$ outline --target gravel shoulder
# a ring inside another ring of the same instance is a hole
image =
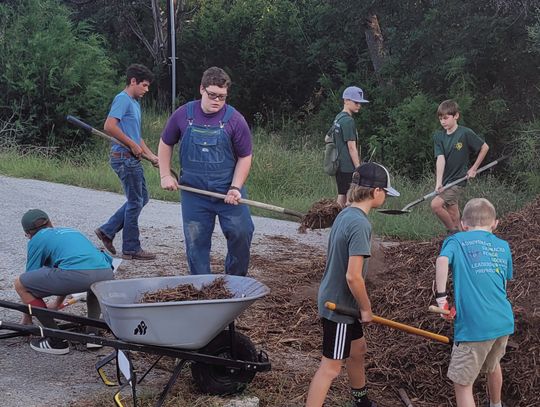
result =
[[[48,213],[54,225],[76,227],[98,244],[92,231],[107,219],[124,201],[124,197],[118,194],[40,181],[0,176],[0,195],[2,199],[3,217],[0,226],[0,298],[11,301],[19,301],[13,287],[13,279],[24,271],[26,256],[26,240],[20,225],[20,218],[25,211],[31,208],[40,208]],[[14,407],[31,406],[66,406],[75,401],[87,400],[105,389],[94,370],[94,363],[110,352],[110,348],[91,352],[80,346],[72,346],[72,351],[66,356],[55,356],[39,354],[30,349],[25,338],[0,340],[0,394],[2,405]],[[154,262],[123,261],[118,273],[118,278],[187,274],[187,266],[184,259],[184,249],[179,203],[151,200],[142,213],[140,219],[141,237],[144,248],[156,252],[159,258]],[[298,233],[298,223],[258,217],[254,217],[255,233],[252,246],[254,254],[271,253],[273,238],[286,238],[317,251],[325,249],[329,230],[311,231],[305,234]],[[226,250],[225,242],[218,224],[214,232],[212,254],[214,271],[219,273]],[[0,308],[0,320],[18,323],[21,314],[17,312]],[[74,305],[69,311],[84,314],[84,305]],[[114,241],[117,248],[121,248],[121,235]]]

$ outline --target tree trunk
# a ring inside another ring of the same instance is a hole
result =
[[[388,83],[382,77],[381,70],[387,59],[389,54],[388,53],[384,46],[384,42],[377,15],[374,13],[370,13],[366,21],[366,28],[365,33],[367,45],[376,76],[381,85]]]

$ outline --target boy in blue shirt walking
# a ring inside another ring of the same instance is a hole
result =
[[[448,309],[446,289],[449,266],[452,267],[455,305],[454,344],[447,375],[453,381],[458,407],[475,407],[473,392],[473,384],[480,372],[486,373],[490,403],[490,407],[501,407],[502,373],[500,362],[505,353],[508,336],[514,332],[514,319],[511,305],[506,292],[507,281],[511,279],[513,274],[511,252],[507,242],[498,238],[492,233],[498,224],[495,209],[489,201],[483,198],[476,198],[470,200],[465,206],[461,223],[464,231],[454,234],[445,240],[439,257],[436,262],[436,298],[439,308]]]

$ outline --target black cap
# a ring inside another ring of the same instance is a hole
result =
[[[390,176],[388,170],[383,166],[377,163],[369,162],[370,163],[365,163],[356,168],[353,174],[352,183],[363,187],[382,188],[386,191],[388,195],[397,197],[401,195],[398,191],[391,187],[390,180]]]
[[[44,225],[49,221],[48,215],[43,211],[39,209],[31,209],[26,212],[22,217],[21,222],[24,232],[27,233]]]

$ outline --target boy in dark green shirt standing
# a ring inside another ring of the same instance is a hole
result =
[[[318,306],[323,328],[322,358],[318,369],[311,381],[305,407],[322,407],[330,387],[345,365],[355,407],[377,407],[369,398],[366,385],[365,360],[367,346],[363,331],[363,324],[367,324],[373,319],[370,300],[366,288],[364,280],[368,266],[368,259],[371,254],[371,226],[368,216],[371,209],[381,207],[387,196],[399,196],[399,192],[390,186],[390,176],[386,168],[379,164],[371,162],[362,164],[354,170],[347,196],[348,206],[339,213],[335,220],[329,237],[326,267],[318,293]],[[327,300],[345,307],[359,310],[360,318],[355,318],[328,310],[324,305]]]
[[[458,125],[459,113],[459,105],[453,100],[445,100],[439,105],[437,113],[440,123],[444,130],[437,132],[433,135],[434,149],[436,160],[436,183],[435,190],[439,192],[444,186],[462,177],[475,178],[477,170],[487,154],[489,147],[472,129]],[[460,224],[459,199],[466,181],[440,192],[431,202],[431,208],[434,214],[442,221],[450,234],[460,230]],[[478,154],[474,164],[469,168],[470,154]]]

